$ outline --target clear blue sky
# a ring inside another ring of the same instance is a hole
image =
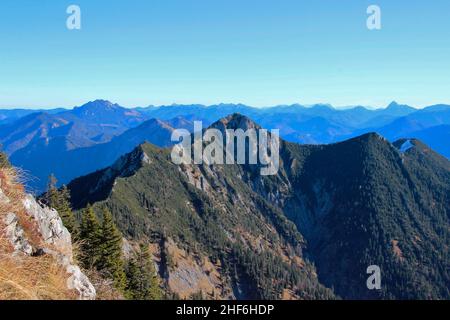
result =
[[[150,104],[239,102],[257,106],[297,103],[311,104],[321,102],[337,105],[361,105],[382,106],[393,100],[419,107],[436,103],[450,103],[450,1],[446,0],[288,0],[71,0],[1,0],[0,5],[0,107],[38,107],[73,106],[98,98],[108,99],[126,106],[145,106]],[[366,10],[369,4],[378,4],[382,10],[382,31],[369,31],[366,27]],[[82,12],[82,31],[66,30],[66,8],[71,4],[80,5]]]

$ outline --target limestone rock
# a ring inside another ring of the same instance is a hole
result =
[[[25,208],[28,214],[34,218],[45,243],[53,245],[51,246],[57,250],[48,249],[44,249],[45,254],[50,254],[55,257],[60,265],[65,268],[70,275],[67,281],[67,285],[69,289],[73,289],[77,291],[81,300],[91,300],[96,298],[96,290],[85,274],[81,271],[79,267],[73,264],[73,258],[71,236],[67,229],[65,228],[61,219],[57,211],[41,205],[31,195],[27,195],[23,202]]]
[[[25,236],[24,231],[20,225],[19,225],[17,216],[13,213],[7,213],[3,220],[6,226],[5,231],[6,236],[10,241],[14,248],[15,254],[22,253],[29,255],[33,254],[33,249],[28,241]]]
[[[94,287],[87,277],[73,261],[73,257],[71,235],[65,227],[57,211],[41,205],[30,195],[26,195],[22,202],[26,212],[36,223],[37,228],[42,238],[42,247],[38,248],[34,248],[28,240],[16,214],[12,212],[6,213],[3,217],[3,222],[5,226],[4,233],[14,248],[14,255],[23,254],[31,256],[45,254],[52,255],[60,266],[65,269],[68,274],[67,285],[68,288],[77,291],[81,300],[91,300],[96,298],[96,291]],[[9,204],[10,200],[0,188],[0,201]]]
[[[58,251],[63,252],[69,256],[72,256],[72,247],[71,236],[67,229],[65,228],[57,211],[48,207],[44,207],[37,203],[33,196],[27,195],[23,202],[25,208],[28,214],[33,217],[39,227],[39,231],[47,244],[52,244]]]

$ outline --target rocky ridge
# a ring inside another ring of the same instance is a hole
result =
[[[30,221],[29,225],[23,226],[18,212],[1,210],[1,222],[3,226],[3,233],[5,238],[11,245],[13,249],[11,255],[19,258],[23,256],[35,257],[37,259],[42,256],[50,256],[54,258],[59,266],[67,272],[67,288],[76,292],[80,300],[92,300],[96,298],[96,290],[88,278],[75,263],[73,257],[73,250],[71,236],[67,229],[65,228],[57,211],[44,206],[36,201],[32,195],[26,194],[19,204],[14,204],[14,206],[8,206],[8,204],[12,204],[13,200],[8,197],[2,189],[2,185],[0,183],[0,200],[1,208],[17,208],[22,209],[20,214],[25,214],[25,218]],[[31,231],[37,239],[30,239],[28,235]]]

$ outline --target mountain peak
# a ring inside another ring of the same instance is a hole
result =
[[[394,108],[398,106],[399,105],[396,101],[392,101],[387,107],[389,109],[390,108]]]
[[[392,101],[386,108],[386,110],[408,110],[415,109],[410,106],[404,104],[400,104],[395,101]]]
[[[369,141],[374,140],[378,140],[387,141],[385,138],[378,133],[376,132],[369,132],[354,138],[353,139],[365,140]]]
[[[98,100],[91,101],[79,107],[78,107],[74,109],[81,110],[89,110],[93,111],[104,110],[108,110],[121,109],[122,107],[107,100],[97,99]]]
[[[252,120],[246,116],[243,115],[239,113],[234,113],[230,115],[217,121],[211,125],[211,128],[215,128],[220,130],[227,129],[235,129],[233,130],[241,129],[245,131],[245,130],[252,129],[257,129],[262,128]]]

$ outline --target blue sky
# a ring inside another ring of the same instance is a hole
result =
[[[437,103],[450,103],[450,0],[398,0],[271,0],[116,0],[112,1],[100,0],[2,0],[0,4],[0,107],[71,107],[100,97],[128,106],[140,106],[179,103],[242,103],[258,106],[297,103],[309,104],[321,102],[340,106],[349,105],[384,106],[393,100],[419,107]],[[82,30],[72,32],[66,28],[66,8],[72,4],[80,5],[82,13]],[[366,9],[371,4],[380,5],[382,12],[382,30],[371,31],[366,28]]]

